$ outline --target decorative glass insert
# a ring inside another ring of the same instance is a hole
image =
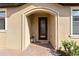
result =
[[[47,17],[39,17],[39,40],[47,40]]]

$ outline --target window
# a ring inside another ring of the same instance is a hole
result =
[[[73,9],[72,12],[72,34],[75,35],[79,35],[79,9]]]
[[[6,30],[6,11],[4,10],[0,10],[0,32]]]
[[[5,11],[0,11],[0,30],[4,30],[5,28]]]
[[[79,8],[77,7],[72,7],[71,10],[71,33],[70,37],[73,38],[77,39],[78,38],[79,40]]]

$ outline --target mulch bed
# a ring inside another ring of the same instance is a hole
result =
[[[57,56],[70,56],[68,55],[63,51],[59,50],[58,50],[55,52],[59,55]]]

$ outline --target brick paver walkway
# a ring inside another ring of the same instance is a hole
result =
[[[24,51],[22,55],[33,56],[53,56],[54,54],[54,52],[52,46],[49,44],[32,44],[34,43],[30,44],[26,50]]]

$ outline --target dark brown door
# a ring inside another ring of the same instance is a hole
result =
[[[47,40],[47,19],[49,18],[45,17],[40,17],[38,18],[39,20],[39,40]]]

